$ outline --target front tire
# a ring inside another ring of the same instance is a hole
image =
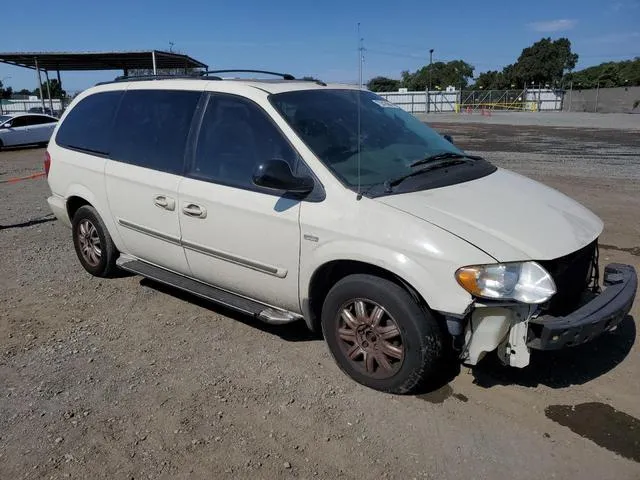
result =
[[[358,383],[380,391],[399,394],[411,393],[421,389],[437,377],[445,359],[444,333],[434,316],[417,302],[404,288],[388,280],[370,275],[358,274],[348,276],[339,281],[329,292],[324,302],[321,317],[323,333],[331,353],[341,369]]]
[[[112,277],[117,270],[116,263],[118,252],[104,223],[93,206],[86,205],[79,208],[72,219],[72,231],[75,250],[79,260],[86,271],[97,277]]]

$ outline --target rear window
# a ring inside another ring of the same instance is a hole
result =
[[[186,143],[196,106],[202,92],[174,90],[131,90],[126,92],[119,108],[115,124],[111,153],[111,159],[170,173],[182,174],[183,164]]]
[[[69,112],[59,129],[55,140],[58,145],[94,153],[109,154],[110,135],[113,122],[113,118],[117,108],[119,100],[122,95],[121,91],[96,93],[83,99]]]

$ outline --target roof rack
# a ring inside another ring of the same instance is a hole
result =
[[[261,73],[261,74],[277,76],[281,77],[285,80],[297,80],[293,75],[286,73],[280,73],[268,71],[259,70],[243,69],[229,69],[227,70],[215,70],[207,71],[203,72],[203,75],[207,76],[211,74],[230,73]]]
[[[326,84],[320,80],[311,78],[306,78],[296,79],[293,75],[286,73],[281,73],[259,70],[243,69],[235,70],[230,69],[226,70],[216,70],[200,72],[195,72],[191,74],[173,75],[162,74],[138,75],[134,75],[130,76],[126,75],[119,76],[111,81],[100,82],[95,85],[102,85],[121,82],[148,81],[149,80],[165,80],[176,79],[180,80],[184,79],[197,80],[223,80],[223,78],[213,74],[232,73],[259,73],[267,75],[271,75],[281,77],[285,80],[310,81],[326,87]]]

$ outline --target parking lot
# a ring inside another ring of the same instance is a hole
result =
[[[69,231],[51,217],[46,201],[49,191],[44,178],[5,182],[42,171],[43,148],[0,151],[0,478],[354,478],[511,479],[549,478],[640,479],[640,350],[636,322],[640,317],[640,299],[636,300],[632,314],[614,331],[589,344],[556,353],[533,353],[531,365],[523,370],[505,368],[489,358],[473,370],[462,367],[442,389],[416,396],[390,396],[361,387],[339,371],[322,340],[309,334],[302,323],[278,327],[264,325],[182,293],[133,276],[107,280],[93,278],[83,270],[75,256]],[[433,124],[467,150],[547,184],[584,203],[606,222],[601,240],[600,263],[630,263],[640,270],[640,137],[636,130],[570,126],[513,125],[464,121]]]

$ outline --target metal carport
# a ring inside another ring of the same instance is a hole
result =
[[[122,70],[126,76],[130,70],[143,69],[152,70],[155,74],[157,70],[170,69],[187,69],[201,68],[207,70],[207,65],[186,55],[177,53],[157,50],[147,51],[101,52],[10,52],[0,53],[0,63],[32,69],[36,71],[42,104],[44,112],[45,106],[40,72],[44,71],[48,86],[49,72],[56,71],[58,82],[62,88],[60,71]],[[48,92],[50,106],[53,111],[50,92]]]

